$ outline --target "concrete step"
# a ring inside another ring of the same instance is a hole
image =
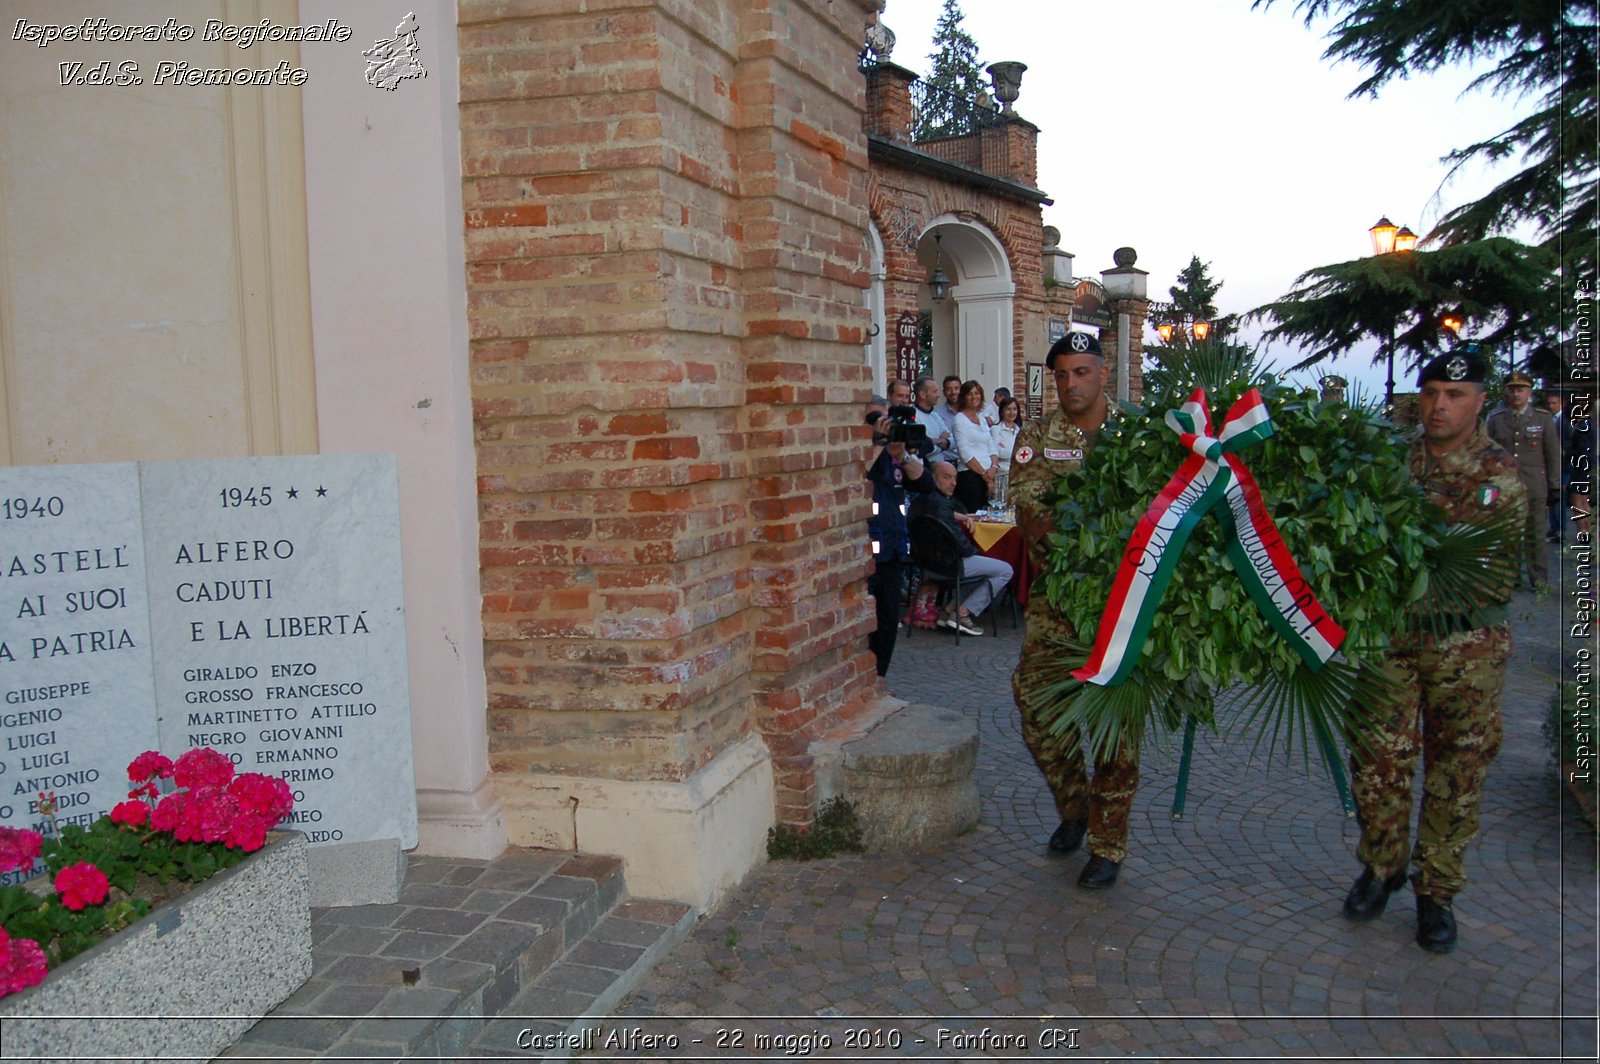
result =
[[[625,996],[655,961],[685,936],[695,920],[689,905],[627,898],[621,864],[616,858],[513,848],[491,862],[422,857],[410,859],[399,903],[313,910],[313,974],[311,980],[222,1055],[222,1060],[353,1058],[372,1061],[458,1057],[500,1015],[515,1023],[520,1015],[601,1016]]]

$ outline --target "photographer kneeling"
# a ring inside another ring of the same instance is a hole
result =
[[[904,406],[890,407],[881,397],[874,397],[867,407],[866,423],[872,426],[874,451],[865,476],[873,485],[873,506],[869,524],[875,567],[867,585],[876,602],[877,629],[869,637],[869,645],[876,658],[879,677],[887,673],[896,640],[901,610],[904,566],[911,554],[906,519],[906,490],[921,493],[935,491],[935,484],[922,459],[930,447],[924,427],[915,423],[915,408]]]

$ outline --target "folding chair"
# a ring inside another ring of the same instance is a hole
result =
[[[926,581],[952,588],[958,609],[965,589],[983,582],[978,578],[966,578],[965,563],[960,542],[955,533],[935,517],[924,514],[909,519],[908,528],[912,559]],[[908,639],[914,629],[912,625],[907,630]],[[958,627],[955,631],[958,642],[961,634]]]

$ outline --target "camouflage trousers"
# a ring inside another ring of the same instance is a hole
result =
[[[1502,732],[1500,701],[1511,642],[1508,622],[1440,637],[1412,634],[1399,639],[1388,661],[1401,683],[1394,702],[1378,706],[1365,749],[1351,748],[1352,789],[1361,826],[1358,857],[1383,879],[1406,866],[1416,759],[1420,747],[1424,765],[1424,790],[1412,859],[1416,892],[1441,900],[1451,899],[1466,883],[1462,852],[1478,831],[1481,789],[1490,764],[1500,748]]]
[[[1051,791],[1061,820],[1088,820],[1087,851],[1120,863],[1125,860],[1129,818],[1139,778],[1138,750],[1118,750],[1113,755],[1096,760],[1092,780],[1087,773],[1082,737],[1075,727],[1053,735],[1029,704],[1029,694],[1041,684],[1031,669],[1052,651],[1043,646],[1046,634],[1053,630],[1071,634],[1069,625],[1045,605],[1043,594],[1034,594],[1028,603],[1026,631],[1020,661],[1012,676],[1013,692],[1020,714],[1023,739]]]

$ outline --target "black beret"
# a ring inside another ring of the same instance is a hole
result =
[[[1055,342],[1049,350],[1046,361],[1048,366],[1054,357],[1060,354],[1082,354],[1103,355],[1098,338],[1086,332],[1070,331],[1064,336]]]
[[[1419,388],[1430,381],[1466,382],[1484,384],[1487,374],[1487,365],[1484,359],[1476,354],[1461,352],[1449,352],[1438,356],[1426,364],[1419,375],[1417,383]]]

